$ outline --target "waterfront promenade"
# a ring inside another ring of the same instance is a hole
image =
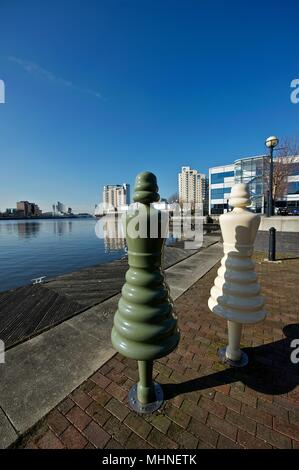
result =
[[[119,298],[119,292],[108,299],[80,313],[31,339],[11,348],[6,353],[1,379],[2,389],[0,400],[0,446],[4,447],[12,443],[41,419],[69,393],[78,386],[110,358],[116,352],[111,348],[110,336],[113,318]],[[205,244],[206,248],[192,254],[189,249],[185,253],[183,248],[175,247],[165,251],[164,264],[171,262],[172,266],[165,271],[171,294],[174,300],[184,293],[195,282],[214,266],[221,256],[222,248],[215,237],[207,237]]]
[[[48,387],[51,398],[47,397],[44,401],[58,404],[38,423],[37,405],[28,402],[34,398],[34,391],[27,392],[27,402],[18,403],[16,395],[1,404],[14,427],[19,426],[18,434],[23,435],[20,423],[26,421],[24,406],[34,415],[31,424],[38,424],[32,430],[27,416],[27,432],[14,444],[17,434],[7,444],[29,448],[242,448],[299,448],[299,379],[298,366],[290,361],[292,339],[299,338],[299,303],[297,293],[299,258],[293,255],[277,264],[270,264],[264,261],[264,253],[257,253],[257,270],[264,294],[267,298],[268,316],[264,322],[244,328],[242,343],[249,356],[249,366],[241,370],[232,370],[218,362],[217,348],[226,343],[227,337],[225,322],[211,314],[207,306],[209,290],[213,283],[221,253],[221,246],[214,245],[176,265],[171,278],[171,269],[168,277],[174,297],[182,336],[178,349],[169,356],[155,362],[155,375],[157,380],[163,384],[167,401],[161,410],[148,417],[139,416],[129,410],[127,403],[128,390],[137,379],[137,364],[109,350],[99,367],[95,367],[96,362],[95,357],[102,353],[97,342],[89,336],[90,344],[78,344],[74,349],[83,348],[77,358],[85,358],[85,377],[67,393],[59,393],[61,376],[52,374],[52,384],[43,384],[41,378],[36,378],[35,387],[44,390]],[[189,281],[190,288],[178,292],[180,278],[187,279],[188,271],[194,272],[196,282]],[[13,385],[13,377],[17,381],[18,368],[6,380],[6,387]],[[49,358],[45,356],[45,368],[49,367]],[[16,358],[13,353],[18,347],[11,349],[11,359]],[[66,373],[75,376],[71,366]],[[203,267],[203,260],[211,264]],[[112,317],[114,303],[110,311]],[[90,362],[94,367],[91,372]]]

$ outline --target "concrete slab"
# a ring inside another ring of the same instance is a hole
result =
[[[110,299],[86,311],[24,343],[7,351],[5,367],[1,367],[1,386],[0,405],[8,418],[5,422],[0,434],[0,447],[7,447],[16,440],[16,431],[20,436],[34,425],[62,400],[116,353],[111,347],[110,336],[113,318],[120,295],[120,293]],[[165,271],[172,298],[175,300],[209,270],[222,256],[221,244],[217,243],[204,250],[182,261]],[[14,427],[8,427],[9,419]]]
[[[18,436],[15,430],[5,414],[1,408],[0,409],[0,449],[4,449],[17,439]]]

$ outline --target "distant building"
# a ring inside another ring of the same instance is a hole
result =
[[[66,212],[66,206],[62,203],[58,201],[56,207],[56,212],[60,213],[61,214],[65,214]]]
[[[125,183],[121,185],[108,185],[104,186],[103,191],[103,204],[108,207],[112,207],[115,209],[119,209],[130,204],[130,185]]]
[[[190,166],[183,166],[181,171],[178,175],[179,196],[179,200],[180,204],[189,203],[193,204],[198,203],[203,203],[204,209],[208,207],[208,181],[207,177],[203,174],[194,169],[191,169]]]
[[[220,214],[227,211],[228,207],[228,200],[231,192],[231,188],[234,184],[235,178],[235,172],[234,163],[233,164],[215,167],[209,169],[209,212],[211,215]]]
[[[42,214],[42,212],[39,208],[39,207],[36,203],[32,203],[27,201],[20,201],[16,203],[16,211],[18,215],[27,217],[30,216],[38,216]]]
[[[221,214],[228,210],[228,202],[232,186],[236,183],[242,182],[248,183],[252,202],[250,209],[255,212],[264,214],[267,201],[267,186],[266,181],[269,156],[260,155],[251,157],[241,158],[237,160],[232,164],[210,168],[209,171],[209,199],[210,203],[209,210],[209,214]],[[275,201],[276,208],[281,207],[285,207],[291,210],[299,210],[299,155],[288,159],[287,155],[284,159],[286,164],[290,165],[287,178],[285,195]],[[276,159],[274,156],[274,168]]]

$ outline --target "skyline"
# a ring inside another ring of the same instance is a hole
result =
[[[191,0],[185,1],[144,2],[115,0],[98,2],[90,0],[86,9],[80,1],[45,1],[41,10],[37,0],[28,0],[26,6],[18,2],[1,2],[0,13],[4,20],[0,34],[0,78],[5,84],[5,103],[0,105],[0,211],[13,206],[17,200],[33,200],[46,212],[58,198],[78,212],[90,212],[100,200],[104,184],[129,183],[133,189],[135,175],[141,171],[149,170],[157,175],[161,197],[167,197],[177,191],[177,175],[182,166],[190,166],[208,175],[208,168],[233,162],[237,158],[265,153],[264,139],[273,134],[282,137],[299,135],[299,105],[291,102],[291,82],[299,77],[298,60],[297,20],[299,7],[295,0],[271,3],[271,9],[259,2],[215,2],[211,5]]]

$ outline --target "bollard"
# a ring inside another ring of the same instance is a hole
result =
[[[246,209],[250,204],[250,197],[248,187],[244,182],[233,186],[230,199],[230,205],[234,208],[231,212],[221,215],[219,219],[223,240],[224,255],[210,294],[208,304],[211,311],[227,320],[228,332],[228,346],[220,349],[218,353],[221,360],[233,367],[242,367],[248,364],[248,358],[246,353],[240,349],[242,330],[243,324],[252,324],[263,320],[266,315],[264,308],[264,299],[260,294],[260,287],[257,281],[257,276],[254,270],[254,262],[252,261],[253,247],[260,221],[260,216]]]
[[[152,375],[154,360],[167,355],[176,348],[179,341],[179,332],[177,326],[177,320],[173,312],[173,307],[161,268],[161,259],[164,240],[159,229],[157,238],[149,238],[149,230],[150,222],[159,220],[161,225],[160,211],[150,205],[159,200],[158,188],[155,175],[149,172],[143,172],[136,176],[134,199],[138,204],[137,212],[126,215],[126,238],[128,249],[128,257],[129,269],[126,274],[126,282],[122,289],[122,295],[114,319],[114,324],[111,335],[113,347],[124,356],[138,361],[139,382],[130,389],[128,399],[130,407],[139,413],[150,413],[158,409],[163,402],[163,391],[160,385],[153,382]],[[139,227],[146,225],[145,233],[134,238],[128,230],[137,214]]]
[[[269,241],[268,260],[271,261],[276,261],[276,229],[273,227],[272,226],[269,230]]]

